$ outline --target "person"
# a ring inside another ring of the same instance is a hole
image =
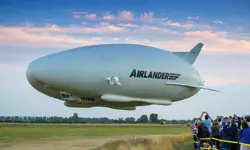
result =
[[[207,128],[208,128],[210,136],[211,136],[211,128],[212,120],[208,113],[206,112],[202,112],[202,115],[201,113],[200,119],[202,119],[203,115],[206,114],[205,116],[205,120],[202,121]]]
[[[222,124],[223,129],[221,130],[219,135],[222,141],[223,140],[230,140],[230,135],[229,130],[227,126],[227,122],[225,121],[223,121]],[[230,146],[229,143],[224,142],[220,142],[220,150],[230,150]]]
[[[211,133],[213,138],[215,138],[219,139],[219,128],[220,128],[217,120],[215,120],[214,119],[213,124],[211,128]],[[212,147],[219,149],[219,141],[215,140],[213,140],[213,144],[214,146]]]
[[[232,118],[232,116],[229,116],[229,120],[233,119]]]
[[[221,125],[222,117],[218,117],[217,120],[219,127]]]
[[[223,115],[222,117],[221,115],[219,118],[218,116],[218,120],[217,118],[219,127],[219,132],[223,129],[222,124],[222,123],[224,119]]]
[[[198,134],[197,135],[198,139],[202,138],[206,138],[210,137],[209,130],[208,129],[202,121],[203,120],[199,120],[197,121],[198,127]],[[200,141],[198,148],[200,149],[200,145],[201,147],[205,141],[201,140]]]
[[[228,127],[227,123],[229,119],[228,117],[222,117],[222,120],[220,126],[220,130],[218,131],[223,131],[221,130],[225,127],[222,126],[222,122],[225,122],[227,127]]]
[[[223,117],[223,121],[226,122],[230,121],[229,120],[229,118],[227,117]]]
[[[245,118],[245,120],[247,121],[249,128],[250,126],[250,115],[247,115]]]
[[[242,130],[240,132],[239,139],[240,137],[240,142],[247,144],[250,144],[250,128],[246,120],[245,119],[242,123]],[[250,147],[244,146],[246,145],[241,144],[240,149],[241,150],[250,150]]]
[[[242,122],[241,117],[240,117],[235,114],[236,115],[234,115],[237,121],[238,130],[241,130],[241,126]]]
[[[197,120],[195,120],[193,124],[190,125],[190,130],[194,131],[193,132],[194,148],[195,150],[199,147],[198,146],[196,142],[197,142],[197,137],[198,129]]]
[[[230,136],[230,141],[238,141],[238,128],[236,124],[236,121],[233,119],[231,119],[230,122],[229,130]],[[230,149],[233,150],[238,150],[238,144],[230,143]]]

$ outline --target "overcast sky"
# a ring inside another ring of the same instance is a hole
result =
[[[213,117],[217,115],[250,114],[250,97],[249,99],[250,86],[250,1],[246,0],[237,1],[229,0],[203,2],[199,1],[174,1],[170,2],[156,1],[150,2],[129,0],[125,2],[111,1],[71,1],[61,0],[60,3],[51,2],[47,0],[39,1],[27,0],[23,1],[3,0],[0,3],[0,92],[1,96],[0,103],[0,116],[71,116],[75,111],[82,117],[106,117],[115,118],[131,116],[138,117],[144,114],[158,113],[160,118],[169,119],[186,119],[200,116],[202,111],[208,111]],[[199,42],[206,44],[194,65],[197,69],[208,87],[218,89],[223,92],[201,91],[196,95],[188,99],[175,103],[171,106],[154,106],[140,107],[133,111],[117,110],[106,108],[67,108],[61,100],[54,99],[40,93],[29,85],[25,74],[28,64],[33,60],[45,55],[81,46],[104,43],[134,43],[157,47],[170,51],[188,51]]]

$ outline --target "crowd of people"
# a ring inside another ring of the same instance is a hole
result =
[[[203,147],[209,148],[215,148],[221,150],[250,150],[250,115],[248,116],[240,117],[236,115],[231,116],[227,117],[219,116],[218,115],[216,119],[212,119],[208,113],[206,112],[202,112],[201,116],[197,119],[190,125],[190,129],[193,131],[194,135],[194,149],[196,150],[200,150],[202,146]],[[202,138],[205,139],[209,139],[207,140],[202,140]],[[203,120],[203,118],[204,114],[205,116]],[[230,141],[232,142],[227,142]],[[246,144],[241,144],[244,143]]]

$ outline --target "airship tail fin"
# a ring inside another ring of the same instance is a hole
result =
[[[193,47],[190,51],[183,55],[182,58],[188,62],[188,63],[193,64],[197,58],[204,44],[202,43],[198,43],[197,45]]]

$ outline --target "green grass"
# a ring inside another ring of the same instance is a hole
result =
[[[194,149],[193,146],[194,148],[193,144],[193,141],[189,141],[182,143],[178,145],[177,145],[175,149],[178,150],[190,150]]]
[[[125,139],[115,140],[108,142],[105,144],[96,148],[96,149],[93,150],[115,150],[119,149],[136,150],[143,150],[141,149],[150,150],[156,149],[159,150],[189,150],[193,149],[191,141],[192,141],[192,135],[190,134],[184,134],[186,135],[167,136],[160,136],[148,138],[148,137],[131,138]]]
[[[123,125],[115,124],[111,125],[107,124],[83,124],[85,125],[74,124],[70,125],[66,124],[60,125],[62,124],[4,124],[0,125],[0,140],[9,141],[13,140],[34,139],[49,138],[60,137],[66,137],[73,136],[71,137],[80,136],[94,136],[117,135],[131,135],[146,134],[144,135],[153,134],[177,134],[190,133],[190,132],[186,125]]]

